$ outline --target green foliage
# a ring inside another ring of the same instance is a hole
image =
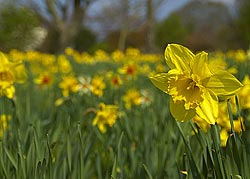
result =
[[[156,26],[155,35],[155,42],[157,46],[163,49],[165,48],[168,43],[173,43],[173,42],[182,44],[185,42],[187,34],[189,33],[188,27],[183,25],[179,16],[175,14],[172,14],[162,22],[157,25],[159,26]]]
[[[47,29],[47,36],[44,40],[39,48],[39,50],[45,52],[50,53],[54,53],[58,51],[59,42],[60,38],[60,32],[59,34],[58,29],[54,28],[51,28]]]
[[[34,28],[38,26],[39,24],[38,20],[34,14],[31,10],[23,7],[16,7],[12,5],[6,5],[1,7],[0,12],[0,45],[1,43],[0,49],[5,51],[9,51],[11,49],[18,49],[23,50],[32,42],[33,38],[34,38],[32,33]]]
[[[249,48],[250,42],[250,24],[249,26],[250,20],[250,2],[247,0],[245,0],[243,4],[240,6],[238,18],[237,17],[236,23],[238,27],[237,29],[240,37],[242,41],[243,45],[244,48],[247,49]]]
[[[74,46],[75,44],[75,49],[79,51],[90,51],[94,46],[95,44],[96,46],[96,36],[93,32],[88,29],[84,27],[82,27],[75,39]]]
[[[229,178],[237,179],[244,178],[250,178],[249,171],[250,164],[249,161],[250,156],[249,149],[249,139],[246,138],[247,133],[245,131],[240,135],[232,131],[232,132],[228,139],[226,147],[221,147],[220,143],[220,139],[219,128],[217,125],[211,125],[211,129],[205,133],[201,130],[197,130],[195,126],[193,126],[194,133],[196,133],[196,136],[189,137],[182,135],[182,137],[185,142],[187,157],[183,158],[183,162],[179,162],[184,169],[188,173],[185,178],[187,179],[198,178],[228,179]],[[180,133],[183,133],[184,128],[178,124]]]

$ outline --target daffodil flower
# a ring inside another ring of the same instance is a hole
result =
[[[14,97],[15,91],[14,84],[15,82],[22,83],[26,80],[27,75],[26,74],[25,68],[22,63],[23,62],[13,62],[9,61],[7,57],[2,53],[0,51],[0,96],[5,96],[10,99]]]
[[[64,97],[68,97],[71,91],[72,92],[74,93],[78,92],[78,88],[79,84],[76,77],[73,75],[69,75],[67,76],[63,76],[62,80],[59,84],[59,89],[60,87],[62,89],[62,93]]]
[[[195,55],[190,50],[183,46],[176,44],[169,44],[165,51],[165,56],[166,62],[170,69],[167,73],[160,73],[150,77],[153,84],[158,88],[171,96],[170,107],[170,111],[175,120],[183,122],[189,120],[196,116],[196,115],[210,124],[215,124],[218,116],[218,107],[219,97],[224,99],[227,97],[233,95],[238,92],[243,85],[232,75],[226,71],[214,70],[210,69],[208,65],[208,54],[203,51]]]
[[[99,103],[99,110],[97,110],[96,115],[92,123],[95,127],[97,125],[99,129],[102,133],[105,133],[107,129],[106,127],[107,125],[111,127],[114,125],[118,117],[118,106],[116,105],[107,105],[103,103]]]

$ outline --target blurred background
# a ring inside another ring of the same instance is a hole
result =
[[[162,52],[168,43],[179,43],[186,46],[194,51],[206,50],[209,51],[220,50],[225,51],[233,49],[249,49],[250,41],[250,0],[7,0],[0,0],[0,50],[6,52],[12,49],[24,50],[37,50],[48,53],[60,53],[67,47],[71,47],[81,52],[84,51],[91,53],[98,49],[102,49],[108,52],[112,52],[116,49],[124,50],[128,47],[134,47],[139,49],[143,52],[151,53]]]

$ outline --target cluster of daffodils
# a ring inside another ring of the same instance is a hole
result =
[[[72,97],[89,99],[93,97],[97,103],[102,102],[96,110],[101,112],[97,112],[93,124],[99,128],[101,132],[106,132],[107,126],[113,127],[113,125],[105,111],[109,111],[111,107],[104,102],[107,96],[109,97],[109,102],[113,100],[115,104],[119,103],[119,106],[114,105],[117,112],[120,107],[129,112],[133,111],[133,107],[147,107],[151,105],[154,97],[152,93],[148,90],[135,85],[139,81],[141,77],[146,78],[150,74],[150,78],[154,85],[171,96],[170,106],[170,110],[172,114],[177,121],[184,121],[191,120],[199,125],[202,129],[206,130],[211,124],[217,123],[225,129],[224,134],[229,134],[228,123],[222,122],[224,118],[223,115],[228,115],[225,111],[221,101],[231,98],[234,94],[238,94],[241,109],[250,109],[250,101],[249,97],[250,87],[249,77],[246,75],[243,81],[244,87],[232,74],[237,74],[237,66],[229,66],[227,59],[235,60],[237,64],[250,59],[250,53],[242,50],[232,51],[227,53],[217,52],[211,53],[209,61],[207,52],[202,52],[195,55],[185,47],[175,44],[171,44],[166,48],[165,55],[167,66],[162,63],[162,56],[155,54],[145,54],[134,48],[129,48],[124,52],[117,50],[109,54],[102,50],[97,50],[93,55],[86,52],[81,53],[71,48],[66,48],[64,53],[56,55],[49,54],[33,51],[21,52],[14,49],[7,54],[0,54],[0,96],[5,96],[9,98],[14,98],[15,92],[15,83],[24,82],[27,76],[25,71],[28,71],[30,80],[38,87],[37,90],[60,89],[61,93],[57,93],[58,98],[55,102],[55,106],[59,106]],[[105,67],[101,69],[96,69],[98,62]],[[25,62],[27,69],[24,68],[23,62]],[[90,71],[88,67],[95,69]],[[169,70],[166,74],[163,72]]]
[[[166,62],[170,70],[166,73],[159,73],[150,77],[153,84],[158,88],[171,96],[170,107],[170,111],[173,117],[178,121],[184,122],[185,121],[192,120],[202,126],[218,123],[220,116],[220,112],[219,101],[227,99],[240,91],[243,86],[243,84],[227,71],[216,68],[210,68],[208,61],[208,54],[204,51],[195,55],[190,50],[183,46],[176,44],[169,44],[165,51],[165,56]]]
[[[91,55],[86,52],[79,53],[79,52],[69,47],[65,49],[65,55],[70,56],[78,63],[81,64],[95,64],[99,62],[106,62],[123,63],[128,61],[141,62],[148,62],[155,63],[160,61],[162,57],[157,54],[149,54],[141,53],[140,49],[132,48],[127,48],[125,52],[121,51],[122,50],[117,50],[109,54],[103,50],[100,49],[96,51],[93,55]]]
[[[69,94],[78,93],[81,95],[85,95],[84,94],[90,95],[91,94],[95,96],[102,97],[104,92],[104,90],[106,87],[106,83],[104,82],[104,78],[101,76],[97,75],[92,78],[87,76],[86,77],[82,76],[79,76],[78,79],[75,75],[69,74],[71,75],[63,76],[61,81],[59,83],[59,87],[62,91],[63,98],[64,97],[68,97],[71,95]]]
[[[115,92],[121,87],[123,83],[120,77],[116,75],[112,75],[108,74],[108,77],[104,77],[99,75],[96,75],[92,77],[88,76],[82,76],[78,77],[72,76],[67,76],[63,77],[61,82],[59,83],[59,87],[62,91],[62,97],[56,100],[55,105],[58,106],[62,105],[69,97],[74,94],[78,94],[81,96],[85,95],[88,96],[94,96],[102,100],[104,95],[105,90],[109,79],[110,86]],[[121,97],[121,99],[115,99],[115,101],[119,100],[119,101],[123,102],[125,109],[129,111],[133,108],[137,106],[143,107],[147,107],[151,105],[153,101],[153,96],[149,90],[145,89],[139,90],[135,88],[129,88]],[[106,126],[112,127],[115,122],[117,118],[117,113],[111,121],[111,111],[113,115],[118,112],[118,105],[107,105],[102,102],[99,106],[100,109],[97,110],[95,119],[94,120],[93,125],[97,126],[102,133],[105,133],[107,128]]]
[[[85,96],[84,95],[95,97],[101,101],[103,96],[104,98],[107,92],[110,96],[110,90],[114,90],[114,93],[128,87],[128,90],[122,94],[121,99],[114,99],[114,101],[119,101],[123,102],[125,109],[130,111],[134,106],[149,107],[153,100],[152,95],[148,89],[131,89],[127,84],[134,84],[135,80],[138,80],[138,75],[143,75],[146,77],[151,70],[149,64],[160,60],[160,58],[156,55],[149,55],[143,54],[137,49],[127,49],[125,53],[117,50],[110,55],[101,50],[96,51],[94,55],[90,56],[85,53],[80,54],[80,53],[70,48],[66,48],[64,58],[60,58],[64,60],[65,67],[70,67],[66,61],[72,58],[78,64],[94,65],[97,63],[113,63],[119,67],[115,70],[102,71],[93,75],[87,74],[86,75],[82,74],[77,77],[71,67],[71,71],[61,70],[61,78],[56,79],[59,81],[58,85],[62,92],[62,97],[58,98],[55,103],[56,106],[60,106],[73,95]],[[112,127],[109,117],[104,117],[109,115],[102,115],[109,113],[112,105],[108,105],[102,102],[99,106],[109,106],[107,107],[100,107],[100,109],[96,109],[96,117],[94,120],[93,125],[97,126],[101,132],[105,133],[107,126]],[[52,81],[52,76],[43,73],[41,77],[36,79],[36,83],[42,85],[46,85]],[[59,61],[58,56],[55,61]],[[118,106],[116,106],[117,110],[118,112]]]

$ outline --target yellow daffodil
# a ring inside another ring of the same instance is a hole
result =
[[[150,64],[141,64],[139,70],[140,74],[144,74],[143,75],[150,73],[151,69],[149,65]]]
[[[244,50],[243,49],[239,49],[235,51],[235,60],[238,62],[245,62],[247,56]]]
[[[3,135],[3,131],[8,128],[8,121],[12,118],[10,117],[12,116],[3,114],[1,115],[0,116],[0,137],[1,139]]]
[[[121,79],[120,75],[116,74],[110,74],[110,76],[108,76],[108,78],[112,87],[115,89],[118,89],[123,83],[122,79]]]
[[[126,52],[126,56],[131,57],[132,57],[133,60],[133,58],[137,59],[135,58],[141,55],[139,54],[141,54],[139,49],[130,47],[128,49],[127,47],[125,54]]]
[[[74,56],[75,55],[73,54],[77,52],[72,48],[70,47],[66,47],[64,51],[65,54],[70,56]]]
[[[13,98],[15,91],[14,84],[15,82],[19,82],[21,83],[25,81],[27,76],[26,75],[25,69],[21,61],[13,62],[9,61],[3,53],[0,53],[0,96],[5,96],[9,98]]]
[[[140,93],[137,89],[129,89],[126,93],[122,98],[125,103],[125,104],[126,109],[131,109],[132,105],[137,105],[137,106],[141,104],[142,100],[141,102],[141,97],[142,97]]]
[[[85,52],[82,52],[80,56],[81,60],[81,63],[85,62],[83,63],[88,64],[95,64],[96,62],[97,61],[93,58],[94,57],[89,54],[90,53]]]
[[[72,69],[71,65],[69,61],[66,57],[67,56],[61,55],[59,55],[57,61],[58,67],[60,71],[61,72],[65,74],[66,74],[72,71]]]
[[[43,73],[45,74],[40,74],[36,79],[35,77],[34,82],[39,85],[41,89],[44,87],[48,86],[53,83],[51,82],[53,81],[52,79],[52,75],[48,73]]]
[[[97,126],[102,133],[105,133],[107,129],[106,126],[112,127],[115,123],[117,119],[118,115],[118,106],[114,105],[107,105],[103,103],[100,103],[99,106],[99,110],[97,110],[96,115],[94,119],[92,124],[95,126],[97,125]]]
[[[98,49],[96,52],[95,50],[94,59],[98,61],[98,62],[109,61],[110,59],[109,55],[103,50],[102,49]]]
[[[223,98],[230,96],[238,92],[243,85],[232,75],[225,71],[210,69],[208,65],[208,54],[203,51],[195,55],[190,50],[183,46],[176,44],[169,44],[165,51],[165,56],[166,62],[170,69],[167,73],[160,73],[150,77],[153,84],[158,88],[171,96],[170,106],[170,110],[174,118],[178,121],[186,121],[192,119],[196,115],[210,124],[215,124],[218,116],[218,97]]]
[[[116,62],[122,61],[123,60],[125,55],[124,54],[121,50],[118,50],[114,51],[111,55],[112,59]]]
[[[136,70],[136,65],[133,63],[128,63],[126,64],[122,67],[118,69],[118,72],[121,74],[127,75],[131,75],[131,76],[135,75],[137,71],[136,72],[137,68]]]
[[[59,84],[59,86],[62,90],[62,93],[64,97],[68,97],[70,93],[71,92],[75,93],[78,92],[79,88],[79,84],[77,78],[75,76],[71,75],[67,76],[64,76],[62,80]]]
[[[106,85],[103,80],[103,77],[100,76],[96,76],[92,79],[91,84],[91,92],[95,95],[100,97],[103,96],[103,91],[106,87]]]

